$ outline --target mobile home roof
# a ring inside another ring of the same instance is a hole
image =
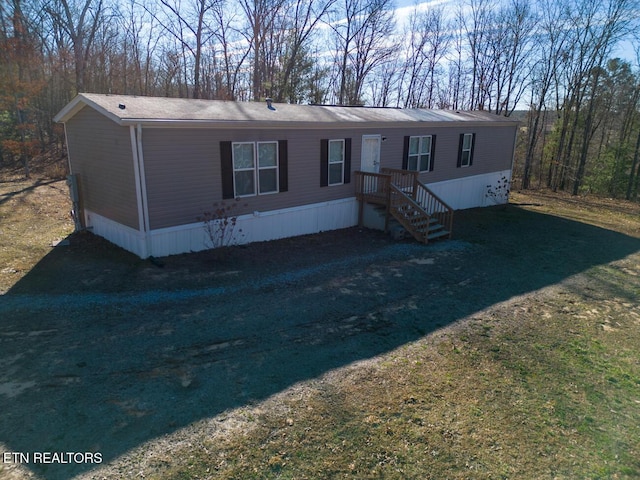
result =
[[[84,107],[88,106],[93,108],[120,125],[135,125],[188,127],[201,126],[205,127],[218,126],[239,127],[243,126],[272,128],[284,126],[288,128],[310,127],[314,128],[333,127],[341,125],[350,126],[369,124],[392,126],[404,126],[408,124],[425,122],[446,125],[451,123],[517,125],[517,121],[509,118],[482,111],[465,111],[332,106],[320,105],[274,104],[268,105],[264,102],[241,102],[227,101],[83,93],[78,95],[55,116],[54,120],[58,122],[66,122]]]

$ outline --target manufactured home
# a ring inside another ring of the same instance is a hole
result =
[[[234,202],[242,243],[270,240],[365,224],[377,224],[369,209],[373,204],[384,210],[383,227],[394,217],[417,239],[425,242],[437,235],[451,235],[451,211],[491,204],[496,200],[487,196],[488,189],[510,179],[518,122],[485,112],[282,104],[90,94],[79,94],[54,118],[65,126],[71,177],[74,182],[77,224],[144,258],[202,250],[211,246],[201,220],[203,214],[222,202]]]

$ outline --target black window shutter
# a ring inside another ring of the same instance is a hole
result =
[[[408,167],[408,160],[409,148],[410,136],[405,136],[404,139],[403,150],[402,165],[402,169],[407,171]]]
[[[476,134],[474,133],[473,132],[472,137],[471,149],[469,161],[469,166],[473,165],[473,158],[475,151],[475,142]]]
[[[221,141],[220,144],[221,171],[222,189],[222,195],[223,199],[230,199],[234,198],[233,160],[232,155],[232,142],[228,141]]]
[[[345,153],[344,164],[344,174],[343,183],[346,184],[350,183],[351,171],[351,138],[345,138],[345,150],[344,155]]]
[[[279,192],[284,192],[288,191],[288,145],[287,140],[278,140],[279,172]]]
[[[322,139],[320,147],[320,186],[324,187],[328,186],[328,139]]]
[[[433,171],[434,169],[435,152],[436,146],[436,135],[432,135],[431,140],[430,162],[429,171]]]
[[[459,143],[458,155],[457,166],[458,168],[462,166],[462,151],[464,140],[464,134],[460,134]]]

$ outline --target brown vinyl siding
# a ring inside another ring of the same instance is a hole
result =
[[[224,130],[202,129],[143,129],[143,145],[150,223],[152,229],[192,223],[215,203],[222,202],[222,189],[220,155],[220,141],[267,141],[287,140],[288,153],[288,191],[240,198],[234,213],[239,214],[267,211],[350,197],[354,196],[353,183],[328,187],[320,187],[320,142],[322,138],[345,138],[344,130],[329,131],[325,130],[304,131],[294,130]],[[361,134],[355,135],[348,134],[353,138],[352,170],[359,168]],[[228,206],[235,200],[225,200]]]
[[[233,214],[261,212],[346,198],[354,196],[354,182],[342,185],[320,187],[321,140],[351,138],[351,172],[359,170],[362,138],[366,134],[379,134],[387,139],[381,143],[381,167],[402,168],[404,136],[410,135],[437,135],[433,171],[421,174],[421,181],[430,183],[510,169],[515,127],[497,125],[478,127],[464,126],[432,127],[426,126],[403,128],[314,129],[310,130],[282,129],[194,129],[144,128],[142,134],[150,227],[154,229],[192,223],[215,203],[222,202],[222,191],[220,142],[249,142],[286,140],[288,151],[288,191],[241,198]],[[456,167],[460,133],[476,133],[473,166],[462,168]],[[228,206],[235,200],[225,200]]]
[[[432,171],[420,173],[420,180],[425,183],[432,183],[488,173],[510,169],[512,160],[511,152],[513,151],[515,136],[515,127],[503,126],[471,127],[442,127],[430,128],[426,126],[418,129],[414,128],[402,129],[400,134],[382,134],[387,136],[387,141],[382,143],[381,166],[391,168],[402,168],[402,159],[404,136],[435,135],[437,140],[433,155],[434,166]],[[473,155],[473,165],[466,167],[457,167],[460,136],[463,133],[476,133]]]
[[[221,199],[221,187],[219,167],[214,165],[214,159],[219,157],[219,147],[211,130],[157,129],[142,129],[143,150],[150,228],[155,229],[196,222],[197,218],[212,207],[213,202]]]
[[[85,107],[69,120],[66,128],[71,168],[71,172],[77,175],[82,209],[87,209],[105,217],[135,229],[139,229],[137,201],[132,151],[129,128],[118,125],[93,109]]]

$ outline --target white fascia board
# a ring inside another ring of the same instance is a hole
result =
[[[105,109],[101,106],[79,93],[75,98],[60,111],[53,119],[56,122],[65,123],[78,113],[82,109],[86,106],[89,106],[113,121],[119,125],[125,125],[121,118]],[[129,123],[125,124],[129,126]]]
[[[73,100],[64,107],[58,114],[53,117],[54,122],[61,123],[65,123],[84,107],[86,106],[86,103],[82,102],[82,97],[76,96]]]

